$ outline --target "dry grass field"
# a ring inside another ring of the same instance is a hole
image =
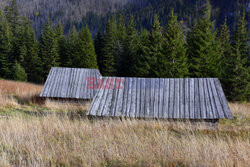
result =
[[[234,116],[234,120],[220,120],[218,129],[207,129],[201,126],[192,126],[187,123],[173,123],[162,121],[128,120],[89,120],[84,115],[90,105],[76,105],[47,101],[43,104],[36,104],[35,98],[40,92],[43,86],[0,80],[0,166],[104,166],[113,167],[120,166],[212,166],[249,166],[250,162],[250,104],[235,104],[231,103],[230,106]],[[82,113],[80,117],[71,117],[68,113]]]

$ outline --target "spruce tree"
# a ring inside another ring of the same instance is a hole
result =
[[[215,40],[216,38],[216,32],[213,31],[213,22],[211,22],[210,17],[210,7],[209,3],[208,3],[203,16],[200,19],[198,23],[196,23],[192,29],[191,34],[190,33],[187,40],[188,46],[188,51],[190,63],[190,72],[192,77],[220,77],[220,58],[219,45],[217,41]]]
[[[118,52],[118,56],[115,63],[116,64],[116,68],[118,72],[117,76],[122,76],[123,74],[123,62],[124,64],[123,60],[126,50],[126,28],[123,16],[121,13],[118,20],[117,29],[117,42]]]
[[[172,10],[170,14],[168,19],[168,23],[165,29],[164,34],[163,51],[163,55],[160,60],[161,64],[159,64],[160,68],[163,69],[162,72],[161,77],[174,78],[180,78],[187,77],[188,75],[188,71],[189,67],[187,62],[188,60],[186,52],[184,36],[181,27],[179,23],[178,24],[177,16],[174,15],[174,10]]]
[[[22,34],[21,43],[20,54],[22,58],[23,56],[23,61],[19,63],[21,63],[21,65],[24,69],[27,74],[27,79],[29,82],[40,83],[42,82],[42,63],[40,58],[38,55],[38,44],[36,40],[34,29],[31,27],[30,22],[28,19],[25,19],[24,26],[22,27],[21,34]]]
[[[132,71],[131,67],[132,67],[135,60],[135,58],[137,54],[139,39],[137,30],[135,25],[133,16],[130,17],[129,26],[128,24],[126,39],[125,37],[124,52],[121,61],[122,62],[121,65],[120,75],[124,77],[133,76],[136,72],[137,71]]]
[[[80,31],[79,36],[80,50],[80,54],[78,58],[78,67],[85,68],[95,69],[98,68],[97,64],[97,60],[94,46],[93,42],[88,26],[86,26]]]
[[[102,75],[107,76],[114,76],[118,73],[117,72],[116,66],[117,68],[116,61],[118,56],[117,37],[117,27],[116,22],[113,18],[112,20],[109,20],[106,26],[106,29],[104,35],[104,46],[102,50],[103,56],[103,58],[101,64],[103,65],[99,66],[103,68],[100,68]]]
[[[104,46],[104,41],[103,36],[100,31],[101,30],[99,30],[96,37],[94,42],[96,55],[97,55],[97,62],[99,69],[100,69],[104,68],[102,66],[102,62],[101,64],[103,57],[102,50]]]
[[[65,65],[65,55],[66,57],[65,53],[66,49],[65,46],[66,40],[63,32],[63,28],[60,22],[59,22],[55,29],[55,35],[57,42],[57,50],[60,60],[59,59],[60,63],[60,66],[64,67]]]
[[[57,47],[57,42],[55,34],[50,21],[48,20],[45,24],[42,30],[42,31],[39,44],[39,55],[43,63],[43,79],[46,79],[47,76],[51,68],[51,67],[58,66],[59,64],[59,56],[57,51],[58,45]]]
[[[233,76],[232,76],[234,68],[234,57],[232,53],[232,49],[230,41],[230,35],[229,28],[227,25],[227,19],[225,19],[224,24],[221,26],[219,35],[218,40],[220,44],[221,64],[220,70],[221,76],[220,81],[221,81],[224,91],[228,99],[230,99],[232,87],[232,82]]]
[[[13,79],[17,81],[27,81],[27,75],[24,68],[18,63],[16,61],[15,64],[13,67],[14,71],[14,75]]]
[[[5,11],[5,15],[10,27],[11,27],[11,31],[13,35],[12,40],[12,47],[11,54],[9,57],[11,64],[10,66],[12,67],[15,65],[15,61],[22,61],[22,59],[24,58],[20,57],[20,48],[21,36],[20,32],[21,24],[21,20],[19,14],[18,8],[15,0],[12,0],[10,6],[6,6]]]
[[[161,26],[157,15],[155,15],[154,18],[154,24],[152,25],[152,29],[150,35],[150,48],[149,53],[151,56],[151,65],[150,77],[161,77],[165,70],[161,68],[163,63],[164,62],[160,62],[164,59],[162,59],[163,53],[162,54],[163,44],[163,39],[162,28]]]
[[[16,35],[18,28],[20,24],[20,18],[18,8],[15,0],[12,0],[10,6],[6,6],[5,11],[6,18],[9,23],[11,27],[12,31],[13,34]]]
[[[151,57],[149,53],[150,49],[150,47],[149,32],[145,29],[140,32],[139,42],[137,52],[134,58],[134,61],[131,67],[132,75],[136,77],[149,77],[151,66],[150,68],[151,61]]]
[[[68,38],[66,42],[66,54],[64,60],[64,66],[67,67],[76,67],[78,63],[79,62],[75,61],[75,58],[79,57],[80,53],[79,44],[78,34],[75,27],[74,26],[71,33],[70,33]]]
[[[9,57],[11,53],[12,45],[11,46],[12,34],[11,29],[7,21],[4,16],[0,13],[0,78],[10,78],[11,72],[10,68],[11,68],[10,64],[10,60]]]
[[[235,66],[233,70],[232,82],[233,82],[232,86],[231,95],[233,101],[245,101],[250,99],[249,88],[250,90],[250,78],[249,74],[250,72],[248,63],[249,53],[249,46],[247,42],[248,37],[247,24],[246,20],[245,19],[245,13],[243,13],[243,15],[239,21],[237,25],[237,28],[234,34],[233,38],[232,51],[233,53]]]

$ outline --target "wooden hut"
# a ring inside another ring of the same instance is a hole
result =
[[[114,117],[137,118],[165,119],[178,120],[184,120],[203,121],[217,123],[219,119],[231,119],[233,118],[219,80],[216,78],[196,78],[174,79],[146,78],[129,78],[103,77],[103,85],[99,84],[98,91],[92,103],[87,116],[96,117]]]
[[[95,69],[73,68],[67,68],[53,67],[50,71],[47,79],[43,89],[40,95],[40,97],[45,98],[55,99],[68,100],[89,100],[93,99],[97,91],[96,89],[90,89],[88,88],[89,80],[96,79],[100,79],[101,77],[99,70]]]

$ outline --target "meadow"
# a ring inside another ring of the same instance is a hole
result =
[[[38,97],[43,86],[32,84],[12,81],[0,80],[0,166],[104,166],[113,167],[120,166],[212,166],[249,166],[250,162],[250,103],[243,104],[233,103],[229,104],[234,116],[233,120],[220,120],[218,129],[211,129],[201,125],[193,126],[188,123],[173,123],[165,121],[147,120],[125,120],[89,119],[85,116],[90,104],[81,104],[61,103],[53,101],[40,101]]]

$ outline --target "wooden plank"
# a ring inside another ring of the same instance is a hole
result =
[[[205,102],[204,103],[206,108],[206,112],[205,116],[206,114],[206,119],[212,119],[214,118],[212,110],[211,99],[210,100],[209,90],[208,79],[206,78],[204,78],[204,98]]]
[[[169,110],[170,96],[169,98],[170,94],[170,90],[169,92],[170,88],[170,79],[164,79],[163,91],[164,93],[163,109],[162,114],[163,118],[169,118]]]
[[[212,89],[209,77],[207,80],[207,82],[208,90],[210,102],[211,104],[211,108],[213,116],[213,119],[217,119],[218,117],[217,112],[216,105],[214,101],[214,98],[212,93]]]
[[[118,78],[121,79],[122,84],[120,86],[121,88],[119,89],[117,99],[117,103],[115,109],[115,116],[120,117],[122,117],[123,103],[123,98],[125,91],[124,93],[125,89],[125,78]]]
[[[119,83],[116,82],[120,80],[119,78],[114,78],[114,84],[115,82],[114,90],[112,96],[112,100],[113,102],[111,106],[110,113],[111,111],[110,116],[112,117],[116,116],[115,115],[118,98],[119,88]]]
[[[159,100],[160,102],[159,95],[160,97],[159,86],[160,80],[158,77],[156,80],[155,78],[154,88],[153,86],[154,91],[153,98],[153,104],[154,106],[152,110],[151,109],[151,113],[153,110],[153,114],[149,117],[154,118],[158,118],[159,110]]]
[[[200,78],[198,80],[199,84],[199,88],[200,102],[200,107],[201,113],[200,117],[203,119],[205,119],[207,117],[206,114],[207,113],[206,110],[205,98],[204,91],[204,79]]]
[[[97,78],[96,72],[97,74],[96,70],[91,69],[91,76],[88,77]],[[90,89],[91,93],[91,99],[93,99],[96,93],[96,90],[94,89]],[[115,78],[114,77],[114,79],[115,79]]]
[[[159,95],[159,101],[158,99],[159,103],[158,111],[159,112],[155,113],[154,118],[163,118],[163,112],[164,108],[163,110],[164,96],[163,87],[164,83],[164,79],[159,79],[159,83],[157,91],[160,93],[158,93]]]
[[[64,98],[66,97],[67,87],[69,85],[67,85],[69,78],[70,72],[69,68],[65,68],[64,75],[64,77],[62,85],[61,93],[61,97]]]
[[[141,93],[140,98],[141,96],[140,100],[141,108],[140,106],[141,109],[139,114],[139,118],[144,118],[145,112],[145,98],[146,84],[146,79],[145,78],[141,78]]]
[[[78,69],[78,80],[76,92],[75,97],[78,99],[80,99],[81,89],[83,82],[83,78],[82,80],[83,74],[83,73],[81,69]]]
[[[88,99],[88,95],[87,94],[88,90],[87,87],[87,79],[88,75],[87,77],[87,72],[84,68],[82,71],[83,75],[82,78],[82,82],[83,82],[80,89],[81,89],[81,93],[80,97],[84,99]]]
[[[168,118],[172,118],[174,117],[174,113],[175,107],[174,109],[175,97],[175,82],[173,78],[171,78],[170,81],[169,85],[170,83],[170,90],[169,88],[170,93],[169,98],[170,99],[169,102],[169,113]]]
[[[184,117],[185,119],[189,119],[190,117],[190,96],[191,98],[190,93],[190,80],[189,78],[185,78],[184,80],[185,84],[184,82],[185,86],[185,100],[184,98],[185,104],[184,102],[185,106]]]
[[[97,111],[97,116],[102,116],[104,111],[102,110],[104,110],[104,106],[106,103],[108,93],[108,89],[106,89],[106,83],[108,79],[108,77],[105,77],[104,80],[104,86],[101,88],[104,89],[104,92],[102,97],[100,98],[102,98],[100,103],[99,104],[98,113]]]
[[[99,70],[95,70],[95,71],[96,84],[98,84],[98,79],[101,79],[101,76],[99,74]],[[93,89],[94,95],[95,96],[97,92],[98,89]]]
[[[127,78],[128,82],[127,97],[126,109],[124,115],[125,117],[129,117],[130,114],[131,104],[132,88],[132,78]]]
[[[222,106],[221,105],[219,97],[215,86],[214,79],[210,79],[210,83],[212,88],[212,91],[214,99],[216,106],[216,107],[218,114],[219,118],[218,116],[219,119],[223,119],[225,118]]]
[[[67,70],[69,74],[68,73],[68,78],[66,83],[65,81],[65,90],[66,88],[65,92],[65,96],[63,97],[68,98],[68,95],[70,87],[69,87],[71,82],[72,70],[71,68],[67,68],[69,69]]]
[[[55,81],[57,72],[57,68],[53,68],[53,73],[52,77],[50,81],[50,84],[48,88],[47,96],[45,97],[51,97],[52,95],[53,88]]]
[[[223,108],[224,114],[226,119],[233,119],[233,116],[228,104],[227,101],[226,97],[223,90],[220,82],[218,78],[215,79],[215,84],[220,100],[221,104]]]
[[[154,101],[155,103],[155,93],[157,93],[155,89],[156,89],[156,85],[157,79],[153,78],[151,79],[150,80],[151,84],[150,82],[151,87],[150,85],[149,95],[150,93],[149,98],[149,113],[148,117],[151,118],[155,117],[154,116],[155,108]]]
[[[81,73],[82,73],[81,79],[80,77],[82,83],[81,83],[80,87],[80,91],[79,98],[83,99],[87,99],[87,85],[88,83],[86,74],[86,70],[85,69],[81,69]]]
[[[132,85],[131,92],[132,90],[131,97],[131,103],[130,112],[129,116],[132,118],[135,118],[136,116],[136,111],[135,113],[136,109],[136,102],[137,88],[136,90],[137,86],[137,80],[136,78],[132,78]]]
[[[76,85],[77,85],[75,92],[75,98],[80,99],[79,94],[80,96],[80,90],[82,82],[82,77],[81,79],[82,74],[81,69],[78,69],[77,72],[77,81]]]
[[[55,97],[62,98],[62,92],[63,82],[65,75],[65,68],[60,68],[59,81],[58,79],[59,84],[58,84],[56,89],[55,92]]]
[[[140,102],[141,98],[141,78],[137,78],[136,94],[136,111],[135,112],[136,118],[140,116],[141,106],[141,100]]]
[[[174,111],[173,115],[175,115],[172,117],[178,119],[180,115],[179,113],[180,111],[179,112],[180,108],[179,110],[180,106],[180,87],[179,83],[180,85],[179,81],[181,80],[177,79],[174,79]]]
[[[196,118],[195,117],[194,112],[195,114],[195,79],[193,78],[191,78],[190,81],[189,85],[190,83],[190,108],[189,113],[190,111],[189,115],[189,118],[192,119]]]
[[[85,85],[84,89],[86,92],[85,97],[86,99],[90,99],[91,97],[91,92],[90,94],[91,90],[87,89],[87,83],[86,81],[86,85]],[[87,81],[87,79],[90,75],[90,70],[87,70],[86,68],[85,73],[85,80]]]
[[[193,80],[195,80],[195,99],[194,108],[195,106],[194,113],[194,118],[196,119],[200,119],[201,117],[200,102],[200,97],[199,93],[200,95],[199,88],[199,81],[197,78]]]
[[[180,104],[179,107],[180,105],[179,110],[179,118],[181,119],[185,118],[185,111],[184,113],[185,107],[184,101],[185,99],[185,90],[184,79],[179,79],[179,86],[180,84],[179,88],[180,90],[179,101],[180,99],[179,104]]]
[[[110,87],[105,89],[107,89],[107,94],[106,101],[104,105],[104,107],[102,111],[102,116],[105,116],[106,117],[111,115],[112,114],[111,111],[112,101],[112,97],[114,90],[114,88]],[[109,81],[110,84],[113,84],[111,83],[113,79],[115,78],[111,77],[110,76]]]
[[[93,89],[88,89],[90,92],[90,98],[91,100],[94,96],[94,94]],[[87,77],[93,77],[91,78],[95,77],[94,72],[94,70],[90,70],[90,75]],[[87,78],[86,77],[86,79],[87,79]]]
[[[70,70],[70,75],[68,84],[67,89],[68,87],[66,97],[69,98],[70,98],[72,86],[74,71],[72,67]]]
[[[127,107],[128,93],[129,82],[128,78],[125,78],[124,87],[125,85],[123,95],[122,110],[122,116],[125,117],[125,115]]]
[[[75,68],[73,69],[74,73],[74,76],[72,82],[72,87],[71,91],[70,98],[74,98],[75,97],[75,93],[77,88],[77,69]]]
[[[146,118],[150,118],[149,114],[150,116],[150,111],[149,104],[150,106],[149,102],[150,104],[150,98],[151,84],[151,79],[147,78],[146,81],[146,87],[145,91],[146,89],[145,94],[145,105],[144,112],[145,110],[144,117]]]
[[[55,97],[55,90],[57,86],[58,82],[58,81],[60,70],[59,68],[55,68],[55,75],[54,76],[52,85],[50,91],[49,97]]]
[[[104,92],[105,88],[104,90],[101,86],[99,90],[98,88],[98,91],[95,97],[92,102],[90,109],[88,113],[88,115],[97,116],[99,112],[102,112],[98,110],[100,110],[100,104],[103,99]]]
[[[40,97],[46,97],[50,83],[50,81],[52,77],[53,71],[53,67],[50,71],[45,83],[45,84],[41,93],[40,92]]]
[[[51,85],[52,79],[54,75],[54,70],[53,67],[50,71],[50,74],[48,79],[47,77],[46,83],[46,87],[43,88],[43,97],[48,97],[49,92]]]

